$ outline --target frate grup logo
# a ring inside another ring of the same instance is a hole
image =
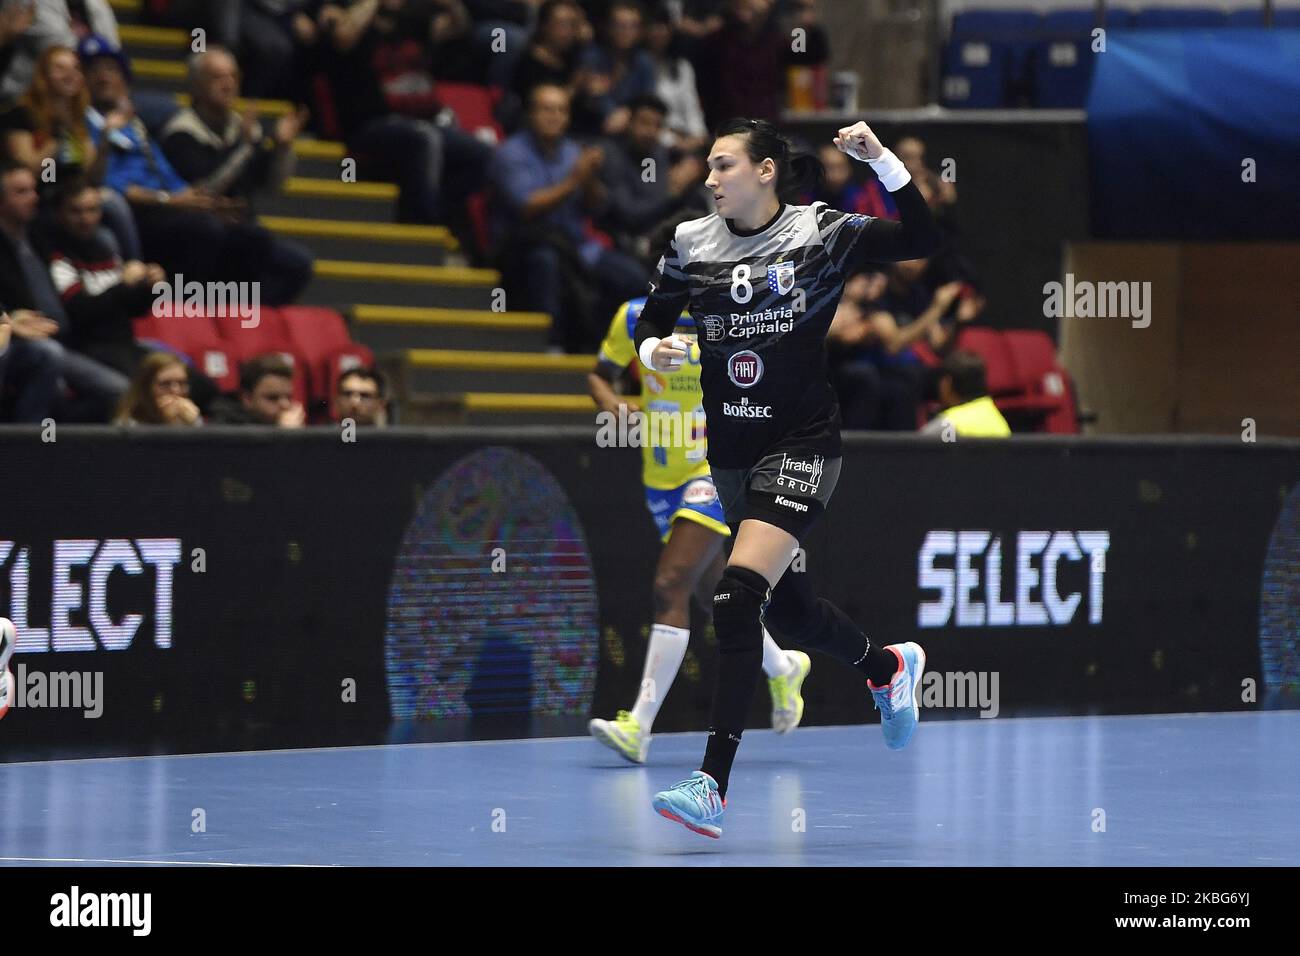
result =
[[[729,378],[734,385],[743,388],[749,388],[756,384],[762,377],[764,369],[762,360],[754,351],[744,350],[733,355],[729,358],[727,368]]]

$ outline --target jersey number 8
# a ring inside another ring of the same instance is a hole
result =
[[[735,302],[742,304],[748,303],[752,298],[753,288],[750,282],[750,266],[742,263],[735,266],[732,275],[731,296]]]

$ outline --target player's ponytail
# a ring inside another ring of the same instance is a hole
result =
[[[807,193],[817,191],[822,184],[825,173],[822,163],[815,153],[797,151],[789,139],[779,133],[772,124],[764,120],[736,118],[723,123],[714,134],[716,138],[732,135],[746,136],[746,153],[753,164],[770,157],[777,166],[776,193],[782,202],[797,202]]]

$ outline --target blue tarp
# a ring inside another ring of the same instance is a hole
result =
[[[1092,188],[1092,226],[1097,238],[1208,239],[1300,239],[1300,30],[1237,29],[1174,31],[1110,31],[1105,52],[1097,55],[1095,76],[1087,107]],[[1243,182],[1243,161],[1254,159],[1255,182]]]

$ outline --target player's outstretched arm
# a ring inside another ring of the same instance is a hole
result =
[[[900,261],[926,257],[937,249],[941,240],[941,235],[928,206],[901,160],[883,145],[877,136],[865,122],[860,122],[840,129],[833,141],[835,146],[852,158],[870,164],[883,185],[891,193],[900,215],[900,220],[872,219],[853,247],[851,267],[863,262]]]

